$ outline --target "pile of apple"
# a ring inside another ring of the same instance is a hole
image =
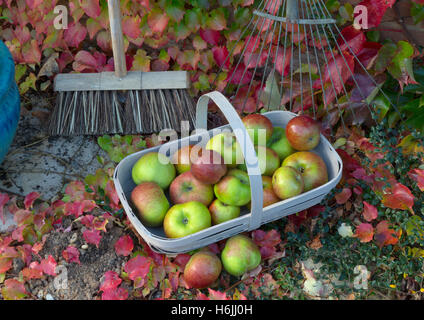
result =
[[[238,159],[243,159],[240,146],[233,132],[223,132],[212,137],[203,149],[191,145],[183,147],[173,154],[171,159],[158,152],[150,152],[141,157],[132,168],[132,178],[136,185],[131,195],[131,201],[137,210],[138,216],[146,227],[162,227],[167,238],[180,238],[240,216],[241,210],[244,206],[250,207],[251,197],[250,181],[244,161],[237,163]],[[328,177],[326,164],[318,154],[312,151],[320,142],[320,125],[313,119],[304,115],[293,118],[285,128],[274,126],[268,118],[259,114],[252,114],[243,118],[243,122],[255,147],[262,175],[263,189],[263,207],[285,200],[323,185],[328,181]],[[229,239],[221,257],[225,268],[230,274],[239,275],[256,267],[260,262],[260,253],[250,238],[236,237],[236,241]],[[252,263],[231,262],[235,255],[243,259],[247,256],[251,256]],[[216,266],[215,271],[219,269],[217,264],[210,264],[210,253],[202,252],[202,258],[207,264]],[[247,247],[249,253],[240,253]],[[192,152],[197,152],[197,157],[193,157]]]

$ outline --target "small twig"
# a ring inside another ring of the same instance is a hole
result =
[[[19,194],[15,192],[9,190],[3,189],[5,188],[0,187],[0,191],[4,193],[8,193],[19,197],[23,197],[23,195],[21,194]]]
[[[38,140],[31,143],[17,148],[9,153],[8,156],[10,156],[20,151],[20,150],[28,148],[33,146],[42,142],[48,138],[48,136],[46,136]]]
[[[414,37],[410,32],[406,26],[405,24],[404,17],[401,16],[400,13],[399,9],[397,5],[400,2],[396,2],[394,6],[393,5],[393,10],[395,14],[397,23],[401,26],[402,29],[404,34],[408,40],[416,49],[419,47],[418,43]]]

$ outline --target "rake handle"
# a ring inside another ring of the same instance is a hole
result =
[[[125,77],[127,74],[125,55],[124,45],[124,41],[122,29],[122,17],[120,7],[120,0],[108,0],[109,17],[111,33],[112,45],[113,54],[114,60],[115,73],[116,77],[121,78]]]

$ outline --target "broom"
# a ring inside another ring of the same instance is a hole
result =
[[[185,71],[139,72],[127,72],[126,65],[119,0],[108,0],[109,15],[115,72],[109,72],[77,74],[59,74],[55,77],[54,90],[58,93],[55,108],[50,119],[49,134],[62,136],[81,135],[123,134],[152,133],[159,132],[163,129],[172,129],[181,132],[181,121],[188,121],[191,129],[194,125],[195,111],[195,104],[187,90],[190,86],[189,74]]]

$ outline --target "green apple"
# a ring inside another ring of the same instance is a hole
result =
[[[259,266],[261,259],[261,254],[259,249],[252,239],[244,235],[240,234],[228,239],[223,250],[221,254],[221,258],[224,269],[230,274],[237,277],[242,275],[247,272],[252,270]]]
[[[165,195],[161,187],[153,182],[143,182],[134,188],[131,194],[131,200],[137,209],[138,213],[138,216],[144,225],[150,227],[158,227],[162,225],[165,216],[170,206],[168,200]]]
[[[291,145],[286,136],[286,132],[284,128],[278,127],[274,127],[274,130],[272,135],[267,144],[267,147],[271,149],[277,153],[280,159],[280,161],[282,161],[288,156],[296,152],[296,151]]]
[[[255,146],[256,153],[258,158],[259,167],[262,175],[271,176],[280,166],[280,159],[277,153],[269,148],[267,148],[263,146]],[[244,171],[248,171],[245,163],[238,165],[238,168]]]
[[[209,207],[210,214],[211,214],[212,222],[213,226],[239,217],[240,213],[240,208],[241,207],[228,205],[222,202],[218,199],[215,199]]]
[[[171,158],[171,164],[172,162],[175,166],[178,173],[179,174],[181,174],[190,170],[191,166],[190,155],[193,148],[192,144],[181,148],[174,153]]]
[[[301,173],[296,170],[295,168],[287,166],[283,166],[278,169],[274,174],[272,178],[272,183],[273,189],[275,193],[280,199],[284,200],[298,195],[302,193],[304,189],[304,184],[303,179]]]
[[[266,146],[267,141],[269,140],[272,135],[273,131],[273,127],[272,123],[268,118],[263,115],[259,114],[250,114],[245,116],[242,120],[249,135],[254,145],[259,145]]]
[[[328,182],[328,174],[326,165],[322,158],[317,154],[313,152],[307,151],[303,151],[301,152],[297,152],[291,155],[284,160],[282,166],[290,166],[298,170],[301,174],[303,178],[304,182],[304,192],[311,190],[320,186]]]
[[[225,131],[217,135],[216,135],[209,140],[206,146],[206,149],[215,151],[222,155],[224,162],[228,167],[233,168],[237,166],[237,164],[243,163],[244,158],[243,156],[241,147],[238,142],[235,135],[231,132]]]
[[[158,184],[162,189],[166,189],[172,182],[176,175],[176,171],[174,166],[165,155],[157,152],[151,152],[142,156],[135,164],[132,169],[132,176],[134,183],[138,185],[143,182],[154,182]]]
[[[241,170],[237,169],[231,169],[224,178],[214,185],[214,192],[216,197],[222,202],[228,205],[235,206],[243,206],[249,203],[251,199],[250,182],[249,177],[247,173]]]
[[[178,204],[171,207],[166,214],[163,223],[164,232],[168,238],[179,238],[198,232],[211,226],[211,216],[207,207],[201,203],[196,201],[192,201],[181,204]]]

